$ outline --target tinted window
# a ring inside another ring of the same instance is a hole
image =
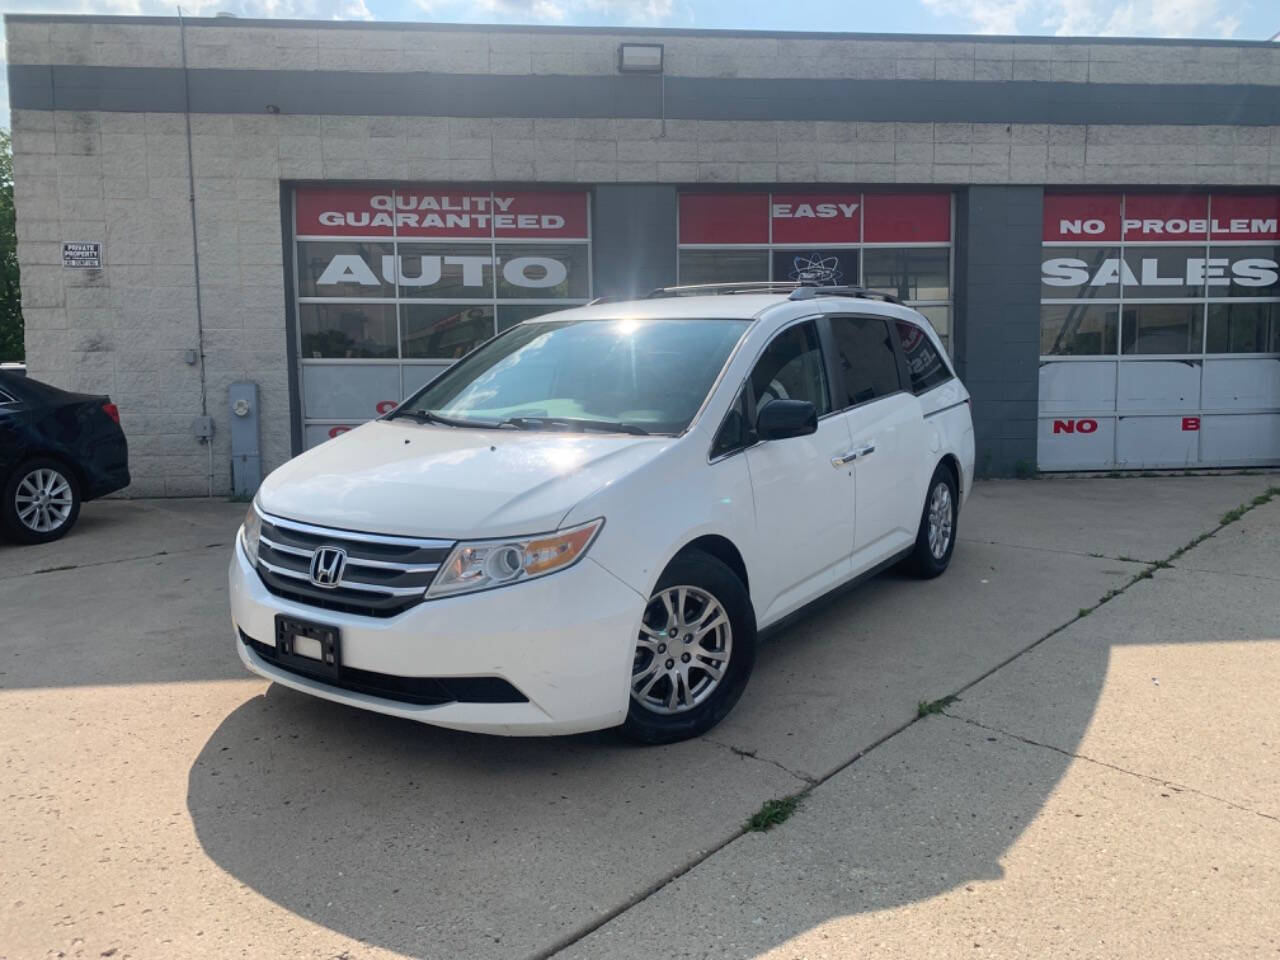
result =
[[[792,327],[782,332],[770,343],[752,371],[749,383],[753,392],[757,416],[761,407],[775,399],[806,400],[814,404],[819,416],[831,411],[822,355],[813,323],[807,322]]]
[[[951,379],[951,374],[945,362],[931,341],[922,329],[913,324],[903,321],[895,321],[895,326],[898,337],[907,361],[913,392],[919,395]]]
[[[18,402],[10,395],[2,390],[0,390],[0,406],[13,405]]]
[[[897,392],[900,388],[897,360],[886,322],[880,318],[856,317],[838,317],[831,320],[838,361],[843,373],[845,395],[841,399],[840,406],[852,406]]]

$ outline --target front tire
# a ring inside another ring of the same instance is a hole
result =
[[[13,473],[5,487],[0,514],[0,520],[9,536],[17,542],[31,544],[51,542],[65,535],[77,520],[82,497],[75,475],[61,462],[46,457],[25,462]]]
[[[659,580],[644,613],[633,662],[629,711],[621,730],[625,737],[644,743],[663,744],[698,736],[716,726],[730,711],[744,691],[755,663],[757,643],[754,615],[745,585],[727,565],[706,553],[692,552],[674,558]]]
[[[929,484],[915,546],[907,562],[910,570],[918,577],[927,579],[939,576],[948,568],[954,550],[956,537],[958,494],[955,476],[945,464],[938,465]]]

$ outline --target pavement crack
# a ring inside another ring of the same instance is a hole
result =
[[[99,560],[95,561],[52,566],[13,574],[0,575],[0,581],[14,580],[32,576],[66,571],[86,569],[114,564],[133,562],[169,556],[177,556],[209,549],[225,547],[227,543],[222,542],[170,551],[162,550],[147,554]]]
[[[1111,556],[1105,554],[1023,544],[1013,543],[997,539],[959,537],[957,542],[965,542],[999,546],[1004,548],[1024,550],[1098,559],[1141,564],[1149,564],[1155,561],[1126,556],[1120,557]]]
[[[1233,809],[1280,823],[1280,816],[1257,810],[1239,803],[1180,782],[1159,777],[1133,770],[1048,743],[1043,742],[994,726],[942,710],[942,715],[989,732],[998,734],[1027,745],[1051,751],[1071,759],[1083,761],[1160,786],[1196,795],[1212,801],[1224,804]]]
[[[754,749],[750,750],[716,740],[704,735],[701,739],[716,746],[726,749],[738,756],[759,761],[773,766],[794,778],[811,786],[815,785],[819,782],[817,778],[790,768],[772,758],[760,755],[758,751]]]

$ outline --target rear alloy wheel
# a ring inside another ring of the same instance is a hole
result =
[[[915,547],[908,561],[911,570],[918,576],[925,578],[936,577],[947,569],[954,549],[957,515],[956,506],[958,501],[955,477],[946,465],[939,465],[930,481]]]
[[[719,560],[703,553],[690,553],[676,558],[661,578],[645,610],[636,641],[630,685],[630,708],[623,732],[627,737],[649,743],[667,743],[696,736],[712,728],[727,714],[742,693],[754,664],[756,639],[754,619],[745,588],[735,574]]]
[[[75,478],[65,466],[53,460],[39,459],[24,464],[15,472],[6,486],[2,513],[5,530],[15,539],[24,543],[44,543],[57,539],[65,534],[76,521],[80,507],[80,492]]]

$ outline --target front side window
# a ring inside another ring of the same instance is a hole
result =
[[[911,323],[903,321],[895,321],[894,325],[901,346],[906,358],[913,391],[916,395],[920,395],[952,378],[951,373],[938,351],[922,329]]]
[[[732,319],[662,319],[658,320],[591,320],[538,322],[512,328],[460,362],[405,403],[396,415],[427,417],[433,415],[463,426],[508,426],[526,429],[585,429],[678,435],[691,423],[749,321]]]
[[[778,334],[765,350],[752,372],[748,383],[753,395],[757,416],[762,406],[777,399],[802,400],[812,402],[818,415],[822,416],[831,410],[824,364],[815,326],[812,322],[805,322],[791,327]]]
[[[831,322],[837,358],[843,374],[843,395],[838,397],[841,406],[853,406],[895,393],[901,389],[897,360],[886,321],[877,317],[834,317]]]

